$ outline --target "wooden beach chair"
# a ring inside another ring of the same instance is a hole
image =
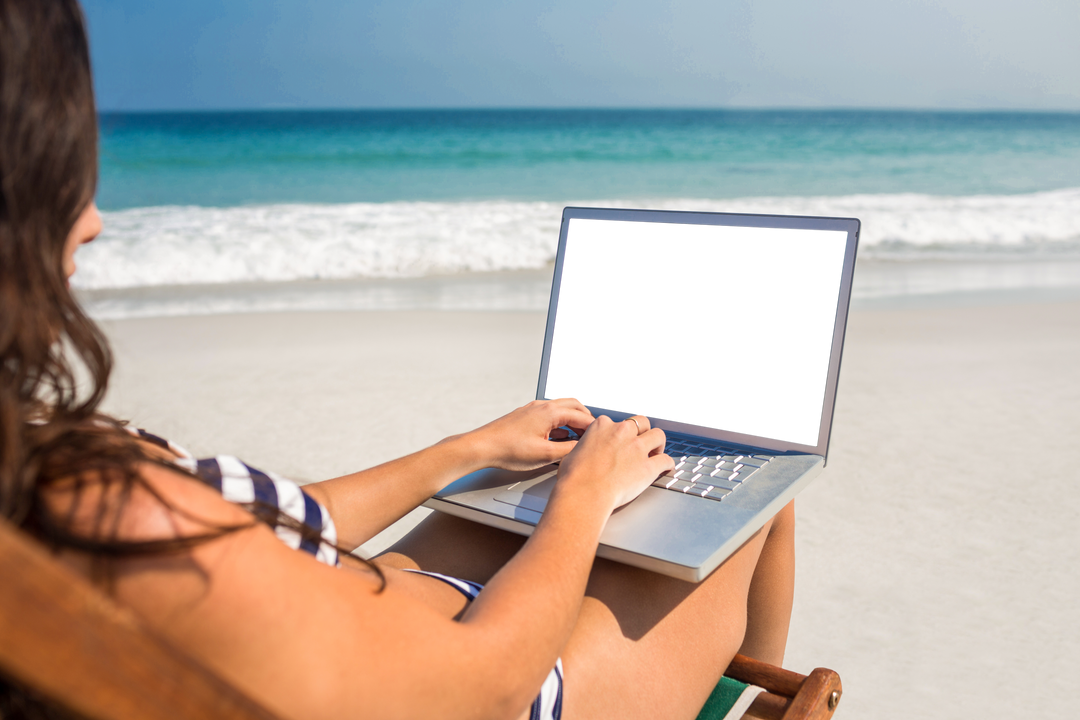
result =
[[[27,688],[53,705],[90,720],[216,720],[276,720],[270,712],[144,626],[133,612],[125,609],[52,557],[41,545],[0,518],[0,675],[5,681]],[[806,677],[738,655],[699,716],[699,720],[739,717],[748,704],[748,716],[772,720],[822,720],[831,716],[841,693],[840,679],[833,671],[818,669]],[[766,689],[758,695],[747,684]]]

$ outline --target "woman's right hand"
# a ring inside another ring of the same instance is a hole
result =
[[[558,471],[559,481],[557,486],[565,490],[581,491],[608,498],[610,502],[609,512],[633,500],[661,474],[674,467],[674,460],[663,452],[666,440],[664,432],[658,428],[651,428],[648,419],[639,415],[621,422],[615,422],[606,416],[600,416],[589,426],[575,448],[564,458]]]

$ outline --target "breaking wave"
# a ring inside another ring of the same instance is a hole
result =
[[[464,202],[401,202],[345,204],[281,204],[222,208],[163,206],[104,212],[105,232],[77,256],[79,268],[72,285],[84,289],[130,288],[150,286],[361,278],[392,278],[542,268],[554,258],[563,203],[492,201]],[[724,200],[682,199],[578,202],[574,205],[857,217],[862,220],[861,254],[887,253],[891,258],[925,257],[927,253],[1014,251],[1026,248],[1080,250],[1080,188],[1020,195],[946,197],[915,194],[861,195],[830,197],[771,197]]]

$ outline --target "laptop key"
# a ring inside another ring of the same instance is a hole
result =
[[[719,487],[714,487],[706,493],[703,497],[717,501],[721,500],[732,492],[731,490]]]
[[[732,490],[738,487],[739,483],[735,482],[730,479],[710,478],[709,483],[717,487],[729,490]]]
[[[675,484],[679,482],[687,482],[685,481],[681,481],[677,478],[673,477],[669,477],[664,487],[671,490]]]
[[[688,488],[692,486],[692,483],[680,479],[668,486],[668,489],[680,492],[684,491]]]

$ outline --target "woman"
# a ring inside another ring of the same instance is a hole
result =
[[[490,424],[385,465],[303,488],[225,457],[197,462],[179,448],[98,414],[112,364],[105,339],[73,299],[68,286],[77,249],[101,231],[95,204],[96,125],[85,31],[76,0],[0,0],[0,506],[6,518],[50,545],[65,563],[98,582],[168,638],[284,718],[374,717],[581,718],[694,717],[736,651],[778,664],[782,662],[792,598],[794,509],[787,507],[705,581],[694,585],[594,558],[600,532],[611,511],[634,498],[673,462],[663,452],[665,435],[640,416],[621,423],[594,417],[574,399],[531,403]],[[529,540],[436,514],[384,555],[368,563],[336,550],[351,551],[455,478],[482,467],[535,468],[561,458],[558,482],[542,520]],[[6,718],[31,700],[5,684],[0,700]],[[561,425],[582,429],[581,441],[555,443],[548,440]],[[72,369],[84,365],[89,389],[80,393]]]

